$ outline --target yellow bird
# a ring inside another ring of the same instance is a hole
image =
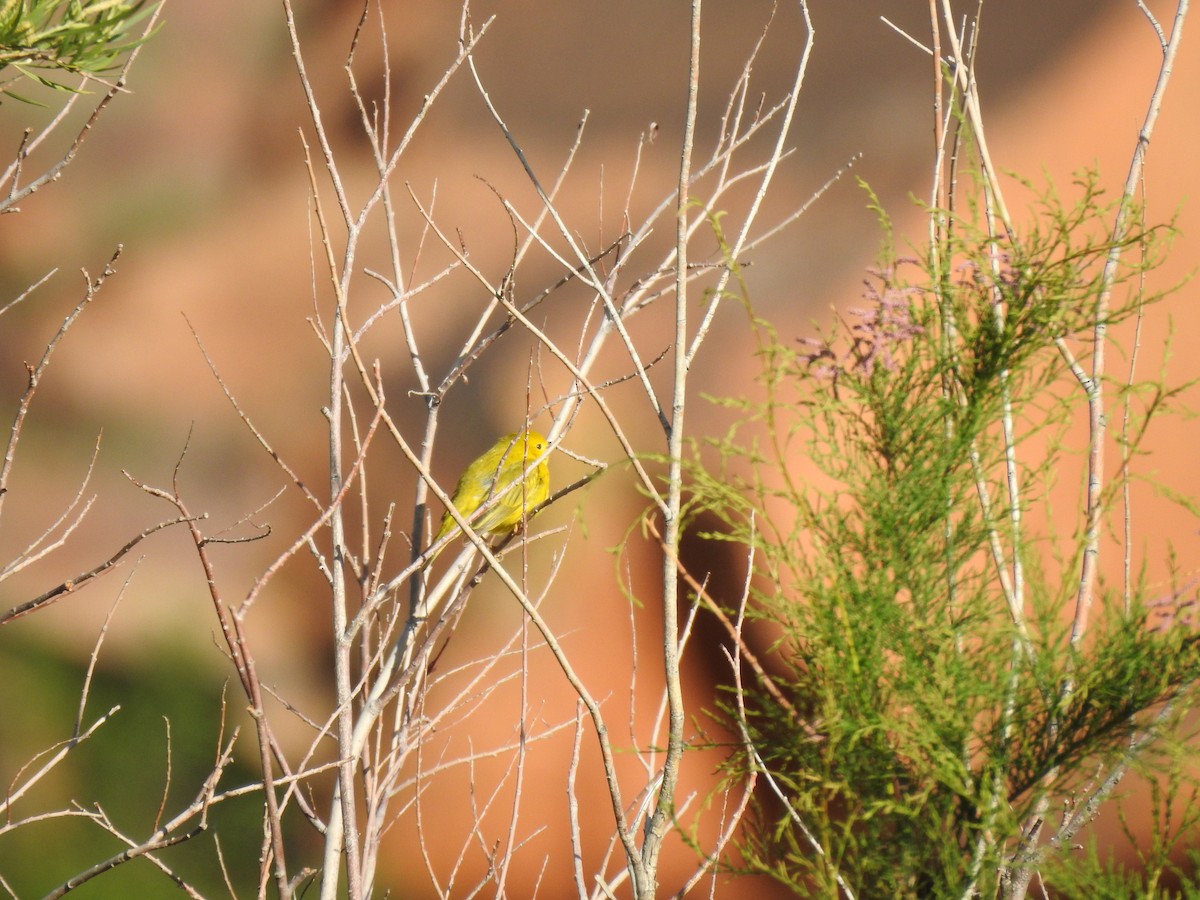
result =
[[[544,501],[549,495],[549,469],[545,459],[530,467],[548,448],[548,440],[538,432],[530,430],[508,434],[500,438],[483,454],[471,463],[460,477],[452,497],[453,505],[463,517],[469,520],[476,531],[482,534],[503,534],[518,527],[531,509]],[[458,528],[458,524],[447,510],[434,540],[434,544]],[[479,517],[474,517],[476,512],[498,496]],[[427,562],[433,562],[437,552]]]

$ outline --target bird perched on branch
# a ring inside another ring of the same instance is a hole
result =
[[[546,459],[536,462],[545,452],[549,445],[545,437],[536,431],[527,430],[508,434],[498,439],[489,449],[470,464],[459,479],[452,498],[454,506],[479,534],[504,534],[518,527],[530,511],[549,496],[549,471]],[[448,510],[432,543],[436,544],[443,538],[460,527]],[[427,565],[439,554],[440,550],[429,558]],[[475,513],[486,506],[485,510],[476,518]]]

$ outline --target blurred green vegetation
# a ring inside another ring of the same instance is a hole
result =
[[[67,758],[13,807],[12,821],[58,809],[102,810],[125,835],[139,843],[155,830],[154,815],[161,805],[164,823],[185,808],[198,793],[215,760],[221,725],[222,684],[216,679],[186,677],[189,671],[207,671],[208,666],[171,645],[151,648],[136,660],[107,661],[103,652],[92,681],[82,731],[116,705],[121,708],[89,738],[71,749]],[[44,752],[71,738],[88,661],[30,632],[11,627],[0,633],[0,770],[10,783],[24,764],[26,778],[53,754]],[[0,837],[1,875],[17,896],[41,896],[69,878],[126,847],[84,816],[30,823]],[[256,888],[261,832],[261,792],[254,792],[211,808],[208,831],[160,853],[163,862],[204,895],[225,894],[213,840],[217,840],[237,892],[252,894]],[[135,859],[97,877],[74,892],[79,896],[113,898],[160,896],[176,889],[164,873],[145,859]],[[238,751],[220,781],[221,788],[254,783],[257,758],[250,743],[254,737],[234,695],[225,740],[236,722],[244,727]],[[249,752],[248,766],[239,760]],[[170,785],[164,800],[169,769]]]

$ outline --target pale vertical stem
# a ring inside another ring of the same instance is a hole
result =
[[[1086,633],[1097,573],[1102,513],[1104,450],[1106,423],[1103,389],[1106,355],[1107,320],[1116,273],[1124,248],[1132,199],[1141,180],[1148,146],[1161,106],[1162,98],[1171,76],[1190,0],[1178,0],[1174,22],[1169,39],[1162,45],[1163,59],[1143,124],[1139,132],[1112,232],[1112,245],[1103,274],[1102,289],[1096,303],[1091,381],[1084,385],[1088,396],[1089,441],[1085,546],[1071,637],[1072,645],[1077,646]]]
[[[656,896],[658,860],[663,838],[674,809],[674,793],[678,780],[683,747],[684,712],[679,670],[680,651],[678,629],[678,571],[675,561],[679,539],[682,478],[682,462],[687,374],[687,259],[689,188],[697,106],[700,41],[701,0],[692,0],[688,92],[676,205],[676,222],[674,379],[668,447],[667,511],[664,525],[663,584],[663,647],[668,713],[668,737],[661,784],[653,813],[647,823],[642,851],[646,880],[637,886],[639,900],[651,900]]]
[[[1126,386],[1130,389],[1123,402],[1121,445],[1122,454],[1121,475],[1124,513],[1123,519],[1123,611],[1126,618],[1130,616],[1132,609],[1132,504],[1130,470],[1131,460],[1129,438],[1132,410],[1132,389],[1135,382],[1136,363],[1138,359],[1144,315],[1144,274],[1143,276],[1135,321]]]
[[[343,850],[346,862],[347,892],[350,898],[361,897],[360,867],[354,780],[357,756],[346,752],[353,746],[354,718],[353,704],[349,702],[353,692],[353,675],[351,671],[352,642],[347,635],[347,597],[343,556],[345,535],[341,504],[337,504],[330,517],[331,547],[332,628],[335,639],[335,681],[339,705],[338,724],[338,745],[343,751],[343,758],[338,768],[338,797],[342,814]],[[331,351],[329,421],[330,437],[329,454],[330,497],[337,498],[342,485],[341,450],[343,364],[345,341],[344,314],[335,315],[332,328]],[[344,302],[344,295],[338,298],[339,306]]]
[[[1102,277],[1101,289],[1096,301],[1092,366],[1090,377],[1077,365],[1070,365],[1088,397],[1089,447],[1087,465],[1086,518],[1084,551],[1070,640],[1073,647],[1079,646],[1086,634],[1097,575],[1102,517],[1104,450],[1106,423],[1103,389],[1106,355],[1107,321],[1116,272],[1125,246],[1132,201],[1142,178],[1147,150],[1173,66],[1189,6],[1189,0],[1178,0],[1171,35],[1162,44],[1163,58],[1145,118],[1138,135],[1111,235],[1111,246]],[[1017,900],[1026,897],[1039,853],[1035,841],[1025,841],[1014,857],[1018,863],[1004,897]],[[1048,810],[1049,800],[1043,795],[1029,820],[1039,824]],[[1062,689],[1064,701],[1074,692],[1073,678],[1068,678]],[[1162,42],[1162,33],[1152,16],[1150,20]]]
[[[362,896],[360,848],[357,824],[355,778],[358,755],[355,749],[353,693],[354,687],[351,664],[354,642],[348,630],[347,599],[344,559],[345,525],[339,496],[342,490],[342,445],[344,366],[347,343],[344,290],[340,283],[335,282],[337,310],[331,328],[328,420],[329,424],[329,482],[332,507],[329,519],[332,563],[330,569],[332,628],[334,639],[334,671],[338,705],[337,728],[341,756],[326,840],[325,868],[321,894],[322,900],[333,897],[337,887],[339,867],[336,860],[339,850],[345,856],[347,896],[353,900]],[[353,239],[348,242],[348,254],[353,252]]]
[[[342,266],[335,265],[331,233],[326,223],[314,180],[311,186],[330,278],[335,293],[336,311],[331,331],[328,417],[331,512],[329,522],[332,543],[330,573],[333,633],[335,652],[334,669],[338,708],[338,740],[342,753],[326,832],[320,894],[321,900],[332,900],[338,889],[341,854],[346,858],[346,895],[354,900],[362,896],[354,779],[356,759],[349,751],[354,735],[353,686],[350,662],[353,642],[347,638],[346,590],[343,558],[344,526],[339,498],[342,490],[342,433],[343,373],[347,344],[345,302],[357,234],[347,199],[303,59],[291,0],[282,0],[292,52],[323,159],[348,232]]]

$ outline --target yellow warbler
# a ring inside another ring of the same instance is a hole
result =
[[[547,449],[548,441],[539,433],[531,430],[506,435],[498,439],[493,446],[469,465],[459,480],[452,497],[453,504],[462,516],[471,521],[472,527],[479,533],[503,534],[519,526],[527,512],[549,496],[549,470],[545,459],[530,467]],[[434,539],[434,544],[459,527],[448,511]],[[500,498],[489,505],[486,511],[472,521],[474,514],[495,497]]]

